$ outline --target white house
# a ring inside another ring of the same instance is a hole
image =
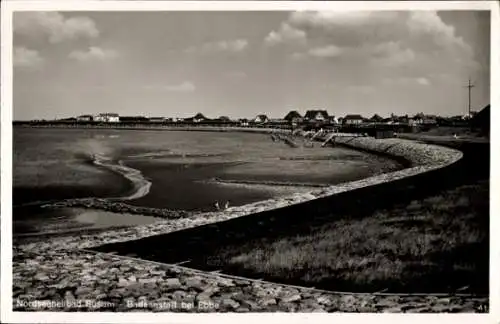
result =
[[[110,123],[118,122],[120,121],[119,116],[118,114],[114,113],[101,113],[95,116],[94,115],[94,120],[100,122],[112,122]]]

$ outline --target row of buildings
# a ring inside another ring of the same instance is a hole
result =
[[[149,117],[139,116],[121,116],[115,113],[103,113],[92,115],[84,115],[63,119],[47,120],[13,121],[14,125],[60,125],[72,127],[92,127],[97,124],[107,127],[114,127],[113,124],[119,127],[150,127],[165,126],[172,127],[181,126],[254,127],[309,130],[314,129],[332,129],[344,132],[362,132],[367,134],[384,132],[389,134],[424,131],[435,127],[466,127],[480,131],[485,134],[489,134],[490,128],[490,107],[489,105],[479,111],[466,115],[459,115],[451,117],[446,117],[419,113],[411,116],[407,115],[398,116],[392,113],[389,117],[382,117],[376,114],[368,118],[358,114],[351,114],[341,117],[332,116],[325,110],[308,110],[303,116],[296,110],[290,111],[282,118],[269,118],[266,114],[261,114],[249,119],[245,118],[233,119],[226,116],[221,116],[217,118],[208,118],[201,113],[189,118]]]
[[[83,122],[120,122],[120,118],[119,114],[113,113],[99,113],[101,114],[91,115],[83,115],[76,117],[76,121]]]
[[[358,114],[351,114],[341,117],[331,115],[325,110],[309,110],[302,116],[298,111],[294,110],[289,112],[282,118],[270,118],[264,114],[260,114],[251,119],[242,118],[238,119],[232,119],[226,116],[221,116],[217,118],[208,118],[201,113],[189,118],[148,117],[140,116],[120,116],[115,113],[102,113],[94,115],[83,115],[68,119],[76,122],[133,123],[208,123],[231,124],[239,124],[240,126],[261,125],[279,125],[300,126],[306,124],[337,125],[356,126],[380,124],[397,125],[406,125],[410,126],[419,125],[436,125],[441,117],[421,113],[411,116],[407,115],[399,116],[392,114],[388,117],[384,118],[377,114],[370,117],[365,117]],[[458,121],[466,120],[472,116],[455,116],[450,119]]]

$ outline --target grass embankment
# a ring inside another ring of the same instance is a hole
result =
[[[442,126],[438,127],[435,127],[428,130],[422,131],[415,134],[430,136],[442,136],[447,137],[456,135],[460,138],[486,138],[486,136],[479,131],[475,129],[471,129],[470,127],[461,127]]]
[[[261,239],[236,247],[227,247],[218,254],[234,270],[286,282],[337,290],[373,292],[383,290],[390,292],[452,292],[457,290],[484,293],[488,292],[489,218],[489,181],[484,181],[471,185],[467,185],[403,205],[377,212],[361,219],[351,219],[346,216],[332,215],[333,222],[310,229],[308,233],[301,233],[276,240]]]

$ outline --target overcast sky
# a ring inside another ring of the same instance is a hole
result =
[[[359,113],[369,117],[375,113],[380,115],[426,113],[446,115],[465,114],[467,109],[467,80],[470,75],[476,86],[472,93],[472,110],[479,110],[489,103],[489,89],[490,21],[489,12],[469,11],[439,12],[428,11],[388,12],[281,12],[27,12],[14,14],[14,119],[51,119],[103,112],[115,112],[121,115],[168,116],[186,117],[201,112],[208,116],[253,117],[261,112],[275,118],[282,117],[290,110],[326,109],[331,115],[342,116],[348,113]]]

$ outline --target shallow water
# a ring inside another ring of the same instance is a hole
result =
[[[399,164],[392,160],[344,148],[322,148],[318,142],[312,147],[303,145],[302,140],[297,138],[298,148],[292,148],[285,143],[272,141],[269,135],[241,133],[166,131],[78,129],[42,129],[14,128],[14,163],[13,167],[14,187],[13,198],[15,206],[31,202],[83,197],[107,197],[120,198],[133,205],[163,208],[207,211],[215,209],[214,205],[217,200],[222,204],[229,200],[231,207],[290,193],[289,187],[218,184],[210,179],[216,177],[223,180],[248,180],[252,181],[333,184],[360,179],[368,176],[401,168]]]
[[[89,209],[67,208],[55,209],[33,208],[30,212],[29,217],[20,217],[15,224],[14,228],[15,232],[24,234],[49,233],[57,234],[85,230],[95,230],[116,227],[131,226],[149,224],[161,220],[160,218],[148,216],[123,213],[117,213],[105,211]]]

